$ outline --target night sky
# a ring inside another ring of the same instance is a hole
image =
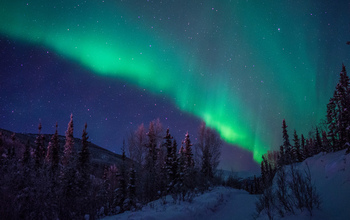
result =
[[[135,0],[75,1],[71,0],[53,1],[33,1],[1,0],[0,5],[0,127],[17,132],[37,133],[37,125],[41,120],[44,133],[53,133],[56,120],[59,125],[59,133],[64,135],[71,112],[74,116],[75,136],[80,138],[83,125],[87,121],[90,141],[118,153],[125,137],[143,122],[146,127],[151,120],[159,118],[165,128],[169,127],[172,134],[180,142],[188,130],[195,144],[197,130],[202,121],[216,130],[227,143],[224,147],[222,167],[235,170],[245,170],[258,167],[253,161],[260,161],[262,154],[272,149],[278,149],[281,142],[282,119],[286,120],[291,137],[294,129],[306,135],[326,115],[326,105],[334,90],[342,64],[349,65],[350,46],[346,45],[350,38],[350,3],[343,1],[316,0],[312,1],[295,0],[285,1],[250,1],[246,0],[228,1],[163,1]]]

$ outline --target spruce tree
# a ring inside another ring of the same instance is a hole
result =
[[[342,70],[340,74],[340,80],[336,88],[336,89],[338,96],[338,106],[339,116],[338,120],[339,128],[339,134],[340,148],[343,149],[346,142],[349,142],[350,127],[350,111],[349,107],[350,102],[349,87],[349,78],[347,75],[346,69],[343,63],[342,65]]]
[[[71,114],[70,119],[66,133],[66,138],[64,148],[64,154],[62,160],[63,167],[64,166],[68,166],[70,162],[73,162],[74,156],[73,158],[74,150],[74,146],[73,127],[73,114]]]
[[[289,136],[287,130],[287,126],[285,120],[284,118],[282,126],[283,132],[282,131],[283,135],[283,145],[285,157],[285,164],[290,164],[292,162],[291,159],[291,145],[289,141]]]
[[[87,125],[85,122],[85,124],[82,135],[82,148],[80,152],[79,151],[78,162],[78,169],[80,173],[84,174],[88,174],[90,172],[89,168],[90,170],[89,164],[90,166],[90,155],[88,137],[89,139],[86,129],[87,129]]]
[[[185,195],[187,191],[185,184],[185,181],[187,169],[186,163],[187,159],[185,149],[183,146],[183,142],[182,144],[179,151],[178,164],[178,176],[176,186],[176,192],[180,194],[183,201],[185,199]]]
[[[335,90],[333,97],[332,97],[327,105],[327,121],[328,127],[329,133],[328,131],[328,136],[330,139],[331,148],[335,151],[338,147],[338,129],[336,105],[336,101],[335,97],[337,96]]]
[[[56,128],[55,133],[52,137],[51,139],[52,145],[52,155],[51,159],[52,159],[51,165],[53,169],[57,171],[59,167],[59,159],[60,149],[58,135],[58,125],[56,122]]]
[[[145,169],[144,185],[145,191],[144,189],[145,197],[146,201],[151,201],[157,198],[158,198],[157,190],[156,185],[157,187],[157,166],[156,168],[158,156],[157,141],[156,133],[154,125],[154,122],[150,122],[149,130],[147,134],[148,138],[148,143],[146,146],[148,150],[146,157],[146,161],[144,169]]]
[[[178,166],[177,149],[177,143],[175,139],[174,140],[172,144],[171,153],[172,162],[171,160],[170,178],[171,182],[169,184],[170,189],[174,187],[176,184],[176,183],[178,176]]]
[[[294,137],[293,141],[294,141],[293,153],[294,161],[297,162],[301,162],[302,160],[301,152],[300,141],[298,136],[296,132],[296,130],[294,130]]]
[[[122,209],[122,211],[128,209],[127,205],[126,203],[124,208],[124,201],[126,200],[127,196],[127,186],[128,188],[127,181],[127,166],[126,161],[125,144],[125,140],[123,140],[122,151],[122,163],[120,167],[119,184],[119,205]]]
[[[35,142],[36,143],[35,154],[35,164],[36,168],[40,168],[43,164],[46,152],[45,153],[44,141],[44,137],[41,133],[42,126],[40,121],[38,128],[38,135]]]
[[[130,169],[129,178],[128,191],[128,195],[130,203],[129,202],[130,206],[129,209],[131,209],[136,206],[136,171],[134,167],[134,165],[133,163]]]
[[[286,166],[286,158],[284,148],[282,144],[280,147],[278,158],[277,164],[279,169],[283,167],[285,164]]]
[[[167,192],[169,192],[171,190],[173,182],[173,172],[172,168],[173,164],[173,156],[172,141],[170,141],[174,138],[170,135],[169,128],[168,128],[166,132],[166,136],[164,138],[165,141],[163,145],[166,149],[167,153],[166,157],[165,166],[167,177],[167,183],[166,181],[167,187]]]
[[[305,160],[307,157],[305,150],[305,139],[302,133],[301,138],[301,147],[300,147],[302,152],[301,155],[300,159],[302,160],[300,162]]]
[[[58,171],[59,163],[59,150],[58,133],[58,129],[57,131],[58,126],[56,122],[56,130],[54,134],[52,136],[48,146],[46,158],[46,161],[52,173],[56,173],[57,169]]]
[[[194,163],[192,149],[192,145],[190,139],[188,131],[185,136],[184,144],[185,144],[186,163],[186,166],[190,169],[194,168]]]
[[[322,142],[321,137],[317,126],[316,128],[316,133],[314,150],[314,154],[319,154],[317,153],[321,152],[322,148],[323,148],[322,146]]]
[[[27,142],[25,146],[25,150],[23,154],[22,161],[23,166],[28,166],[30,162],[31,158],[31,149],[29,140],[27,140]]]

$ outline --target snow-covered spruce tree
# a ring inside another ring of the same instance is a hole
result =
[[[79,192],[77,180],[76,163],[74,155],[74,148],[73,125],[73,116],[71,113],[70,119],[66,133],[66,138],[64,148],[64,152],[62,160],[62,167],[60,175],[60,208],[59,219],[71,219],[79,217],[77,211],[79,205],[76,200],[79,194],[77,193]]]
[[[65,167],[67,167],[71,161],[72,162],[73,162],[74,146],[73,127],[74,127],[73,122],[73,114],[71,114],[70,119],[66,133],[66,138],[64,148],[64,154],[62,160],[62,165]]]
[[[83,216],[86,214],[94,214],[92,209],[93,205],[92,202],[93,198],[91,193],[92,191],[92,183],[90,179],[91,168],[90,159],[89,143],[88,140],[87,125],[85,122],[84,128],[82,134],[82,146],[81,150],[78,155],[78,159],[76,165],[76,169],[78,172],[76,173],[77,177],[77,187],[78,191],[76,201],[77,199],[77,207],[79,215]]]
[[[87,125],[86,122],[82,133],[82,147],[80,153],[79,151],[77,167],[80,174],[81,173],[83,175],[89,175],[90,171],[90,155],[88,137],[86,129],[87,129]]]
[[[60,146],[59,148],[58,133],[58,126],[56,122],[56,129],[54,135],[53,134],[49,143],[45,160],[48,165],[49,171],[51,174],[51,175],[55,176],[58,174],[59,164],[59,152]]]

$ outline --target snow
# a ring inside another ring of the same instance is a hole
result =
[[[213,190],[198,196],[194,198],[192,202],[178,202],[174,204],[172,197],[168,196],[166,199],[167,203],[163,205],[162,199],[155,201],[142,208],[142,210],[134,212],[127,212],[114,216],[103,218],[106,220],[116,220],[114,219],[123,220],[154,220],[159,219],[170,220],[181,219],[181,220],[198,219],[251,219],[252,215],[251,211],[255,209],[255,203],[256,197],[255,195],[251,195],[247,192],[243,190],[239,190],[225,187],[215,187]],[[235,207],[241,207],[239,208],[233,208]]]
[[[166,202],[159,200],[150,203],[145,206],[141,210],[133,212],[129,211],[121,214],[103,218],[106,220],[127,220],[156,220],[161,219],[172,220],[179,219],[183,220],[192,219],[208,220],[213,219],[253,219],[253,215],[255,211],[255,204],[259,195],[250,195],[247,191],[223,187],[216,187],[210,191],[198,196],[194,198],[192,202],[180,202],[174,203],[171,196],[166,197]],[[350,209],[347,207],[350,200],[350,154],[345,156],[345,150],[337,152],[326,154],[321,153],[310,158],[301,163],[295,164],[295,168],[302,171],[310,169],[312,180],[316,187],[316,191],[321,195],[322,202],[320,210],[314,210],[312,216],[306,211],[287,216],[282,219],[291,220],[307,220],[311,219],[324,220],[329,219],[338,220],[350,219]],[[269,218],[266,216],[259,216],[259,220]]]

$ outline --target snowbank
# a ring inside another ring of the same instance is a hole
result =
[[[155,220],[159,219],[172,220],[178,219],[182,220],[195,219],[205,220],[208,219],[231,219],[240,220],[251,219],[255,210],[256,195],[251,195],[245,191],[223,187],[217,187],[211,191],[194,198],[193,202],[179,202],[175,204],[170,196],[167,196],[165,205],[161,199],[150,203],[141,210],[134,212],[126,212],[119,215],[103,218],[106,220],[124,219],[133,220]],[[341,220],[350,219],[350,209],[347,204],[350,200],[350,154],[345,156],[345,150],[337,152],[323,155],[322,153],[308,159],[301,163],[295,164],[295,167],[301,171],[310,169],[312,180],[318,193],[322,198],[321,210],[314,210],[312,218],[307,211],[282,218],[288,220],[307,220],[311,219],[324,220]],[[260,216],[259,219],[269,219],[265,216]]]

